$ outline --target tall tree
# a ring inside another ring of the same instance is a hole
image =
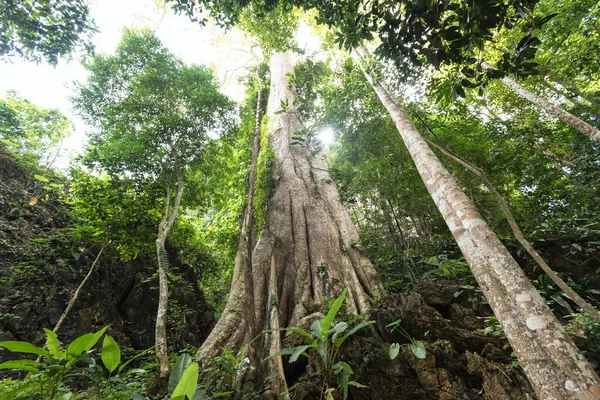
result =
[[[486,298],[504,329],[522,367],[539,397],[545,399],[592,399],[600,396],[600,379],[594,370],[579,351],[539,294],[508,251],[483,219],[476,208],[460,188],[429,147],[403,110],[396,102],[381,82],[371,81],[373,88],[394,122],[429,192],[457,242]],[[359,59],[365,61],[369,56],[367,49],[361,46],[355,49]],[[365,70],[366,79],[371,79]]]
[[[295,101],[296,95],[292,80],[294,73],[291,52],[273,54],[270,61],[271,84],[267,110],[267,133],[270,149],[273,153],[272,180],[265,221],[258,240],[253,249],[251,263],[240,262],[240,252],[236,261],[228,303],[219,321],[199,351],[198,358],[205,359],[217,355],[221,348],[238,349],[251,339],[251,333],[291,326],[303,326],[318,318],[320,305],[328,299],[340,293],[344,287],[348,288],[348,312],[363,313],[368,309],[369,299],[381,293],[381,284],[377,274],[359,245],[358,233],[342,203],[336,187],[322,161],[313,155],[305,144],[293,144],[293,137],[302,132],[303,126],[296,111]],[[280,331],[270,331],[260,341],[260,355],[273,353],[281,349]],[[270,359],[266,372],[276,373],[280,379],[273,388],[275,394],[281,393],[285,387],[281,359]],[[244,312],[244,305],[249,293],[253,293],[253,316]],[[253,270],[248,273],[244,270],[250,265]],[[249,325],[253,318],[255,327]]]
[[[89,67],[91,75],[87,82],[79,85],[75,104],[87,121],[98,130],[92,134],[87,158],[88,164],[103,169],[113,175],[131,175],[140,182],[149,179],[163,186],[166,193],[162,217],[158,226],[156,245],[159,279],[159,302],[156,320],[156,351],[160,364],[159,377],[167,378],[169,370],[167,351],[166,324],[168,300],[168,262],[165,243],[178,215],[183,196],[186,170],[198,160],[209,138],[207,134],[218,134],[229,126],[231,102],[218,91],[216,80],[209,70],[200,66],[188,66],[173,56],[149,29],[139,32],[127,30],[114,56],[97,56]]]
[[[514,79],[506,76],[502,78],[502,83],[519,95],[546,112],[554,116],[560,120],[596,142],[600,144],[600,129],[584,121],[580,118],[562,109],[541,96],[527,89]],[[494,70],[494,67],[487,63],[483,62],[482,65],[490,70]]]

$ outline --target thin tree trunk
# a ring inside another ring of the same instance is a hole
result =
[[[79,285],[71,298],[68,303],[66,308],[55,325],[52,331],[56,333],[60,328],[73,307],[80,294],[81,290],[85,285],[91,276],[102,254],[108,243],[107,241],[101,248],[89,269],[86,275]],[[40,362],[42,357],[40,355],[36,360],[36,362]],[[47,340],[44,347],[47,347],[48,343]]]
[[[482,218],[475,207],[434,154],[404,111],[394,100],[380,82],[371,82],[373,88],[392,118],[427,188],[467,261],[482,291],[503,327],[508,339],[516,353],[521,366],[540,399],[598,399],[600,395],[600,379],[569,337],[539,294],[505,247]],[[368,51],[362,46],[355,49],[359,59],[369,56]],[[367,80],[371,81],[366,71]]]
[[[63,313],[56,324],[52,331],[56,333],[60,328],[73,307],[80,294],[81,290],[85,285],[91,276],[101,256],[107,245],[105,242],[101,248],[89,269],[86,275],[77,288]]]
[[[600,143],[600,129],[597,128],[591,125],[572,114],[553,104],[547,100],[532,92],[525,88],[516,81],[508,77],[503,77],[502,82],[509,88],[533,104],[554,116],[563,122],[569,125],[595,142]],[[482,64],[485,68],[494,69],[494,67],[483,61]]]
[[[492,184],[483,170],[475,166],[446,148],[424,137],[424,140],[430,145],[434,147],[447,156],[464,167],[478,177],[494,197],[496,201],[499,205],[515,237],[523,247],[541,268],[562,291],[586,313],[592,318],[600,323],[600,315],[597,310],[565,283],[563,279],[558,276],[538,253],[533,246],[525,237],[513,216],[507,203],[501,195]],[[417,116],[430,132],[433,132],[431,128],[421,117]]]
[[[165,379],[169,374],[170,370],[168,356],[167,336],[166,327],[169,295],[168,290],[168,270],[169,266],[168,257],[165,247],[166,240],[173,226],[177,216],[181,201],[184,189],[183,174],[180,165],[176,165],[177,185],[177,191],[172,209],[169,213],[170,205],[170,191],[168,185],[164,210],[162,219],[159,225],[158,234],[156,241],[157,258],[159,277],[159,294],[158,305],[155,328],[155,350],[159,363],[159,379]]]
[[[236,259],[229,299],[221,318],[199,351],[198,358],[204,360],[217,355],[222,347],[235,351],[250,338],[244,307],[249,285],[253,287],[254,320],[258,330],[292,326],[304,326],[320,316],[320,305],[329,298],[336,296],[347,286],[348,290],[346,306],[349,313],[362,313],[368,310],[370,298],[381,293],[382,285],[379,277],[360,247],[352,245],[359,242],[358,233],[342,203],[334,182],[318,157],[314,157],[305,144],[292,144],[292,136],[303,128],[294,106],[295,90],[289,80],[294,72],[290,53],[276,53],[271,58],[271,86],[267,109],[267,131],[270,147],[274,154],[272,166],[273,184],[262,231],[252,253],[252,283],[244,274],[244,264]],[[258,355],[263,358],[280,349],[286,338],[276,331],[264,334],[258,342],[262,352]],[[271,394],[275,396],[286,392],[280,357],[272,357],[265,367],[264,376],[271,375],[279,377]],[[282,111],[281,104],[288,104]]]

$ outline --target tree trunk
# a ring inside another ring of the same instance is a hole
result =
[[[596,309],[578,294],[559,276],[550,267],[527,239],[521,230],[513,216],[507,203],[501,195],[492,184],[483,170],[477,167],[441,145],[437,144],[426,138],[423,138],[427,143],[434,147],[447,156],[464,167],[478,177],[494,197],[501,209],[515,237],[532,258],[535,260],[538,265],[563,292],[586,313],[597,322],[600,322],[600,315]],[[434,132],[425,121],[417,115],[417,117],[427,128],[430,132]]]
[[[528,379],[541,399],[596,399],[600,397],[600,380],[594,370],[575,346],[560,323],[556,319],[544,301],[507,250],[480,215],[475,207],[432,151],[404,112],[379,82],[371,82],[373,88],[392,118],[428,190],[457,242],[485,296],[502,326]],[[368,57],[368,51],[362,46],[355,50],[359,58]]]
[[[169,295],[168,290],[168,266],[169,268],[168,256],[165,247],[166,240],[172,228],[178,213],[184,188],[183,175],[181,168],[177,164],[176,168],[177,180],[177,191],[172,209],[169,213],[170,205],[170,191],[168,185],[164,212],[159,227],[156,242],[157,257],[159,277],[159,294],[158,305],[155,328],[155,350],[159,363],[159,379],[163,380],[167,378],[170,371],[169,364],[166,327]]]
[[[252,275],[245,274],[243,261],[238,250],[229,298],[221,318],[199,351],[198,359],[205,359],[218,355],[220,346],[236,351],[251,338],[247,320],[253,318],[258,331],[290,326],[303,326],[319,316],[320,305],[327,299],[339,295],[344,287],[348,287],[347,310],[352,313],[362,313],[368,310],[370,298],[380,294],[382,287],[379,277],[368,259],[358,246],[358,233],[342,203],[335,184],[321,161],[313,156],[304,144],[292,144],[292,136],[303,128],[294,107],[295,91],[288,78],[294,74],[291,53],[275,53],[271,60],[271,87],[267,110],[269,144],[274,153],[272,194],[268,201],[266,221],[252,254]],[[280,349],[282,339],[279,332],[265,333],[258,342],[263,357]],[[273,357],[265,369],[265,373],[279,376],[279,381],[275,382],[273,391],[276,395],[285,391],[285,381],[282,375],[281,358]],[[244,299],[253,291],[253,315],[244,314]],[[283,104],[287,104],[287,109],[281,109]]]
[[[563,122],[569,125],[595,142],[600,143],[600,129],[593,126],[582,120],[576,116],[564,110],[525,88],[516,81],[508,77],[503,77],[502,82],[509,88],[533,104],[554,116]],[[482,64],[485,68],[494,69],[494,67],[484,61]]]

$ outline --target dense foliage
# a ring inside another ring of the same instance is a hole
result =
[[[497,199],[482,179],[456,160],[457,156],[478,168],[507,204],[521,230],[551,267],[581,296],[597,308],[600,304],[600,146],[507,88],[499,78],[508,77],[593,126],[600,127],[600,9],[595,1],[421,1],[405,2],[245,1],[171,0],[174,10],[196,18],[213,18],[222,27],[240,26],[258,42],[267,59],[272,53],[297,48],[293,35],[299,24],[300,9],[316,9],[316,22],[329,27],[322,54],[299,57],[290,83],[298,93],[296,108],[303,125],[290,146],[307,146],[311,156],[322,158],[361,237],[350,246],[364,250],[383,278],[388,296],[373,306],[373,315],[348,316],[343,307],[346,292],[315,307],[315,324],[285,328],[286,373],[299,394],[311,380],[317,382],[317,395],[307,389],[305,396],[352,397],[363,385],[382,386],[367,372],[370,365],[382,363],[381,354],[409,366],[401,374],[426,387],[423,360],[463,377],[472,392],[479,392],[485,375],[472,367],[466,353],[484,354],[486,365],[516,384],[521,371],[503,332],[425,186],[391,119],[358,65],[345,51],[378,36],[378,58],[362,65],[377,82],[385,82],[457,182],[520,265],[587,358],[598,365],[600,325],[550,280],[520,245]],[[200,365],[189,357],[202,342],[227,303],[245,205],[257,109],[264,113],[270,77],[263,62],[251,68],[245,79],[246,99],[237,106],[219,91],[214,71],[204,66],[183,64],[150,30],[127,30],[113,55],[98,55],[86,66],[91,76],[76,85],[73,103],[92,130],[86,152],[64,172],[51,168],[61,142],[70,132],[73,124],[58,110],[40,108],[12,91],[0,100],[0,293],[0,348],[42,357],[36,361],[0,352],[0,369],[25,371],[28,377],[11,372],[0,383],[0,393],[17,398],[143,398],[157,368],[151,353],[157,299],[156,248],[157,227],[179,180],[185,184],[180,210],[165,244],[169,281],[168,332],[172,353],[179,353],[168,386],[154,398],[255,398],[271,384],[243,383],[257,368],[246,355],[253,342],[240,349],[222,349],[223,354]],[[12,8],[0,18],[0,56],[21,56],[55,63],[92,31],[85,3],[76,1],[28,2],[1,5]],[[268,202],[278,178],[266,125],[262,120],[252,223],[254,243],[266,221]],[[50,331],[95,258],[100,257],[85,290],[58,336]],[[387,347],[372,343],[366,328],[375,324]],[[318,141],[322,132],[334,132],[334,141],[329,147]],[[343,52],[333,47],[332,34]]]

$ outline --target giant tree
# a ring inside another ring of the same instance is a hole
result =
[[[156,353],[160,362],[160,377],[165,378],[169,371],[166,337],[166,317],[168,301],[168,265],[165,242],[175,223],[182,201],[186,170],[198,160],[210,135],[215,135],[228,128],[231,119],[229,115],[231,107],[230,101],[218,91],[217,84],[212,72],[201,66],[188,66],[171,54],[150,30],[136,31],[126,30],[115,54],[111,56],[97,56],[88,68],[91,74],[86,82],[78,84],[74,103],[84,118],[95,130],[91,135],[86,161],[89,166],[103,170],[110,174],[131,177],[141,182],[150,180],[162,185],[166,193],[156,241],[159,282],[159,303],[156,321]]]
[[[236,350],[252,339],[252,334],[267,329],[273,330],[262,337],[259,347],[260,355],[274,353],[281,349],[281,333],[276,329],[291,326],[304,326],[319,317],[319,307],[348,287],[348,312],[363,313],[368,309],[369,299],[382,293],[379,278],[360,246],[357,230],[342,203],[335,184],[322,161],[311,152],[305,144],[293,144],[294,138],[304,129],[295,107],[294,72],[291,53],[274,53],[270,62],[271,84],[267,110],[266,133],[272,158],[271,171],[272,176],[265,220],[249,260],[244,260],[244,251],[238,252],[228,303],[219,321],[199,351],[198,358],[205,359],[217,355],[221,347]],[[275,394],[281,393],[285,386],[281,358],[269,361],[263,378],[274,373],[280,377],[273,386]]]

